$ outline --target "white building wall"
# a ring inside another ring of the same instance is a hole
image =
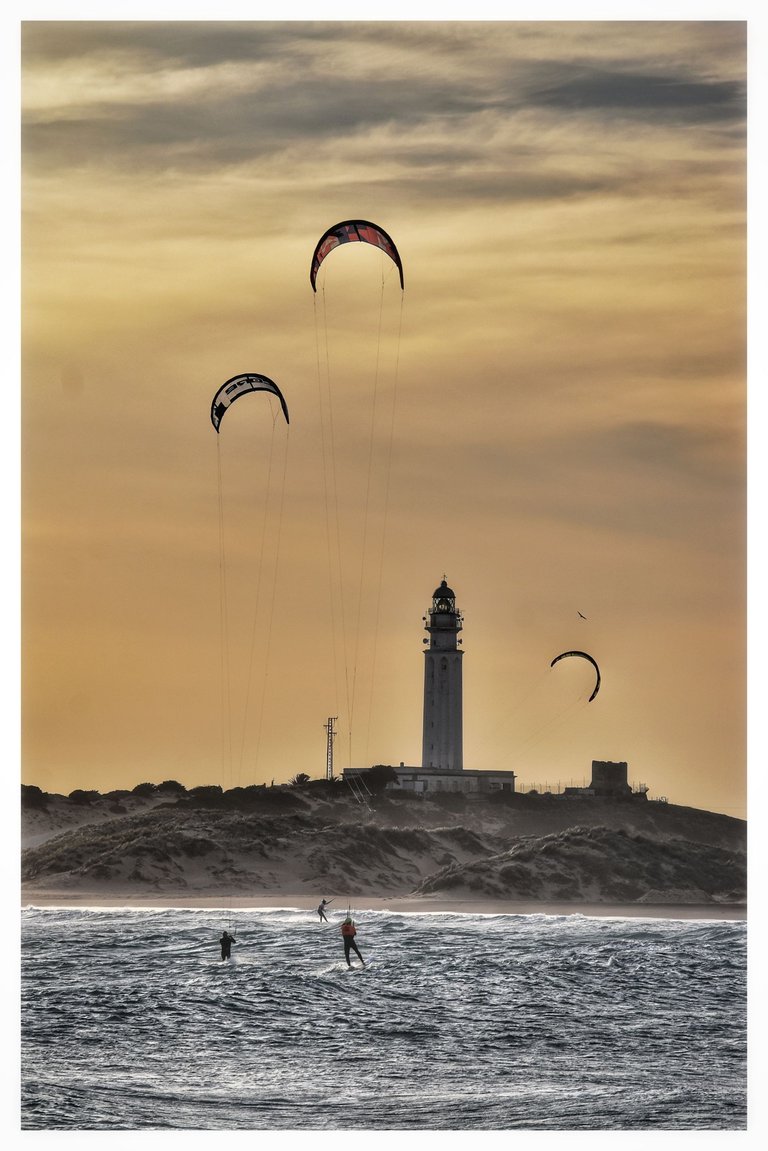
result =
[[[423,723],[422,766],[452,770],[463,770],[462,689],[462,651],[431,649],[425,652],[424,710]]]

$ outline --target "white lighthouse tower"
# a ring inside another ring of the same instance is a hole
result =
[[[422,763],[422,769],[435,768],[450,771],[463,771],[462,696],[462,652],[459,648],[458,634],[463,625],[462,617],[455,604],[455,595],[444,579],[433,595],[432,606],[425,617],[425,629],[429,634],[429,646],[425,652]]]
[[[398,767],[381,764],[370,768],[352,767],[343,769],[342,776],[362,802],[364,792],[370,793],[365,782],[371,772],[380,773],[383,766],[395,775],[385,785],[386,790],[400,790],[424,795],[436,792],[471,793],[514,792],[516,775],[510,770],[465,769],[463,764],[462,675],[462,652],[458,635],[463,627],[463,617],[456,607],[455,594],[444,578],[433,594],[432,605],[423,619],[429,638],[425,640],[425,661],[422,758],[421,766],[407,766],[401,761]]]

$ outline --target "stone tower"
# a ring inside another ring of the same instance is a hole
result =
[[[462,652],[459,648],[458,634],[463,624],[461,613],[456,609],[454,593],[444,578],[433,594],[432,606],[424,617],[429,646],[425,652],[422,767],[463,771],[462,699]]]

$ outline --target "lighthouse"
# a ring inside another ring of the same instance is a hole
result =
[[[342,775],[360,802],[366,802],[365,796],[372,794],[365,782],[386,767],[389,777],[384,786],[387,792],[409,792],[423,795],[438,792],[469,793],[514,792],[516,775],[512,770],[464,768],[463,759],[462,641],[458,638],[463,626],[462,614],[456,607],[455,594],[444,578],[433,594],[431,607],[423,617],[425,630],[429,636],[423,640],[425,647],[422,757],[421,766],[378,764],[371,767],[351,767],[343,769]]]
[[[433,594],[432,605],[424,617],[425,629],[430,637],[423,642],[429,645],[425,651],[422,762],[422,769],[434,768],[450,771],[463,771],[462,698],[462,653],[458,637],[463,625],[461,613],[456,609],[455,594],[444,578]]]

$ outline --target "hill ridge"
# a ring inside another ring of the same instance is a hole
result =
[[[104,797],[85,808],[59,795],[23,809],[22,885],[25,898],[33,899],[36,890],[101,891],[129,898],[131,894],[229,894],[262,892],[340,890],[353,895],[482,895],[487,898],[603,902],[742,903],[746,897],[746,823],[729,816],[667,805],[556,798],[525,802],[423,800],[382,794],[364,808],[348,798],[320,796],[298,789],[269,789],[253,803],[235,806],[223,800],[128,796],[115,803]]]

